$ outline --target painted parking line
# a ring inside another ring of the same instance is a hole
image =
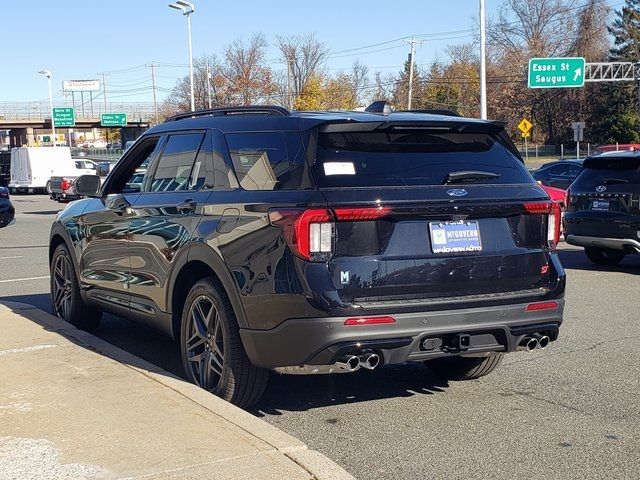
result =
[[[0,261],[1,260],[15,259],[24,258],[24,256],[7,256],[5,257],[0,257]]]
[[[24,281],[38,280],[45,279],[50,279],[49,274],[45,276],[33,277],[23,278],[0,280],[0,283],[8,283]]]

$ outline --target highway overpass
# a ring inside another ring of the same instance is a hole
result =
[[[121,138],[123,142],[134,139],[138,136],[152,124],[156,123],[153,104],[140,102],[122,103],[115,103],[99,104],[79,110],[77,104],[75,108],[75,125],[71,127],[56,127],[56,133],[63,133],[66,137],[70,129],[75,132],[89,131],[95,129],[106,128],[101,123],[101,114],[106,113],[125,113],[127,120],[126,126],[109,128],[121,128]],[[51,133],[51,115],[48,102],[39,101],[37,102],[0,102],[0,130],[9,130],[10,146],[35,145],[36,135],[41,131]],[[66,107],[70,105],[54,105],[54,107]]]

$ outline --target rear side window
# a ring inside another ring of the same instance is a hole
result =
[[[604,157],[602,158],[590,158],[585,160],[582,172],[576,180],[576,183],[584,187],[591,187],[603,184],[629,184],[640,185],[640,158],[618,157]]]
[[[227,143],[235,171],[241,187],[246,190],[295,190],[308,188],[308,179],[304,178],[305,167],[304,156],[304,151],[297,132],[257,132],[253,133],[226,134]]]
[[[512,153],[493,135],[480,133],[459,133],[422,130],[405,132],[347,132],[319,134],[317,156],[312,168],[315,179],[320,188],[394,186],[443,185],[449,173],[467,171],[480,171],[499,175],[495,178],[472,181],[473,183],[494,184],[512,184],[529,183],[533,180],[520,160]]]
[[[154,192],[163,192],[187,190],[192,189],[193,185],[190,183],[192,167],[197,154],[203,139],[205,135],[199,134],[178,134],[169,136],[164,149],[158,160],[153,176],[147,191]]]

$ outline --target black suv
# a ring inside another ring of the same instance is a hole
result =
[[[568,243],[585,247],[586,256],[596,264],[609,266],[617,264],[628,254],[640,254],[640,152],[614,152],[588,158],[584,162],[583,171],[571,186],[568,195],[567,209],[564,219],[565,238]]]
[[[86,330],[97,327],[102,310],[142,322],[173,336],[179,342],[187,377],[202,387],[238,405],[249,406],[261,397],[270,370],[286,373],[330,373],[422,361],[449,378],[466,379],[481,377],[494,369],[505,352],[543,347],[557,338],[564,304],[565,275],[554,249],[559,235],[559,213],[525,168],[502,123],[423,112],[388,112],[377,107],[364,112],[291,112],[279,107],[245,107],[195,112],[177,116],[147,131],[121,159],[100,189],[98,176],[80,176],[75,188],[91,197],[70,204],[55,220],[50,239],[51,290],[54,309],[58,316]],[[142,171],[143,179],[132,181]]]

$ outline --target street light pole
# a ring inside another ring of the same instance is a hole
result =
[[[195,111],[194,83],[193,68],[192,40],[191,29],[191,23],[190,16],[195,11],[195,7],[193,3],[181,0],[178,0],[174,3],[169,4],[169,7],[175,9],[180,10],[187,19],[188,46],[189,50],[189,66],[190,88],[190,103],[191,111]]]
[[[485,0],[479,0],[480,33],[480,115],[481,119],[487,119],[487,103],[486,80],[486,30],[485,7]]]
[[[48,80],[49,101],[51,118],[52,137],[53,141],[53,147],[56,148],[56,137],[54,121],[53,108],[52,90],[51,77],[52,76],[51,71],[46,70],[42,70],[37,73],[44,75]]]

